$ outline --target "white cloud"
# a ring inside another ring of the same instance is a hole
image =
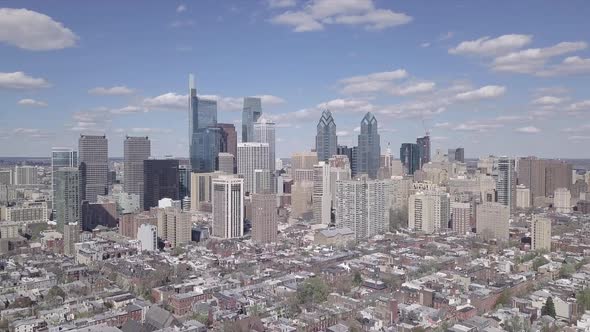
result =
[[[493,129],[497,129],[503,127],[503,125],[498,123],[494,123],[488,122],[490,123],[475,121],[467,121],[469,122],[462,123],[454,127],[453,129],[459,131],[469,131],[482,132],[486,132]]]
[[[559,104],[563,102],[564,100],[565,99],[553,96],[544,96],[537,98],[531,102],[535,105],[547,106],[551,106]]]
[[[22,99],[18,101],[17,104],[22,106],[41,107],[46,107],[47,105],[47,103],[40,101],[32,99]]]
[[[271,23],[291,26],[295,32],[304,32],[322,30],[326,24],[360,25],[370,30],[379,30],[400,25],[406,24],[412,21],[412,17],[405,14],[392,11],[388,9],[380,9],[376,8],[372,0],[312,0],[299,10],[287,11],[270,19]]]
[[[23,89],[44,88],[52,86],[44,79],[42,78],[36,78],[29,76],[22,72],[14,72],[10,73],[0,72],[0,89]]]
[[[434,126],[436,128],[447,128],[451,126],[451,123],[447,122],[438,122],[440,123],[435,123]]]
[[[283,8],[292,7],[296,5],[296,0],[268,0],[268,6],[271,8]]]
[[[590,73],[590,58],[582,58],[578,56],[572,56],[566,58],[560,63],[553,66],[537,74],[540,76],[553,76],[575,74],[585,74]]]
[[[518,73],[531,74],[542,76],[547,76],[556,75],[555,68],[546,68],[547,63],[551,58],[587,48],[586,42],[562,42],[552,46],[544,48],[533,48],[511,53],[495,58],[492,64],[492,68],[497,71],[502,71]],[[571,64],[565,64],[564,69],[572,65],[575,67],[580,65],[577,60],[570,60]]]
[[[590,136],[582,135],[572,135],[574,136],[570,136],[569,135],[568,140],[578,141],[581,141],[590,140]]]
[[[590,100],[584,100],[579,102],[573,103],[567,108],[570,111],[575,112],[579,111],[590,110]]]
[[[530,134],[535,134],[540,132],[541,131],[539,128],[532,126],[524,126],[526,127],[522,127],[515,129],[516,132]]]
[[[176,8],[176,12],[179,13],[185,12],[187,9],[186,5],[182,4],[181,4]]]
[[[318,104],[315,109],[319,110],[328,109],[334,113],[365,113],[374,110],[374,106],[369,102],[365,100],[355,99],[334,99],[329,101]]]
[[[126,130],[124,129],[122,130],[138,134],[154,134],[167,133],[171,133],[172,131],[171,129],[159,128],[158,128],[137,127],[131,128]]]
[[[434,82],[421,82],[409,85],[401,87],[394,87],[390,92],[391,94],[399,96],[403,96],[427,92],[433,91],[436,85]]]
[[[112,95],[110,96],[127,95],[132,94],[136,91],[133,89],[129,88],[125,86],[115,86],[111,87],[99,87],[93,88],[88,91],[88,93],[95,95]]]
[[[61,23],[44,14],[26,9],[0,8],[0,41],[24,49],[38,51],[62,49],[74,46],[78,38],[71,30],[67,28]]]
[[[188,95],[182,95],[170,92],[154,97],[144,99],[143,104],[147,109],[178,110],[186,110],[188,107]],[[217,102],[218,111],[240,111],[243,107],[243,97],[229,97],[217,95],[198,95],[199,98],[213,100]],[[261,99],[263,106],[263,111],[265,106],[273,106],[284,103],[286,101],[278,96],[270,95],[256,95]]]
[[[408,77],[408,73],[403,69],[397,69],[397,70],[382,72],[378,72],[366,75],[355,76],[343,79],[338,82],[343,86],[340,92],[348,94],[375,92],[391,88],[391,81],[398,80]]]
[[[469,101],[473,100],[495,98],[504,95],[507,89],[504,86],[488,85],[475,90],[468,91],[460,93],[456,95],[456,99],[462,101]]]
[[[110,110],[110,113],[115,114],[132,114],[136,113],[145,112],[148,110],[146,109],[138,106],[134,106],[130,105],[131,106],[126,106],[121,108],[115,109]]]
[[[277,105],[285,103],[285,100],[277,96],[271,95],[258,95],[254,97],[256,97],[260,98],[263,107],[266,105]]]
[[[431,43],[429,42],[423,42],[425,43],[421,43],[420,46],[424,48],[430,47],[431,45]]]
[[[188,95],[181,95],[173,92],[169,92],[155,97],[149,98],[144,99],[143,103],[147,108],[152,109],[187,109],[188,105]]]
[[[348,131],[344,130],[342,131],[337,131],[336,134],[338,136],[343,136],[341,137],[349,136],[352,134]]]
[[[496,38],[492,38],[488,36],[483,37],[476,40],[462,42],[454,48],[450,49],[448,53],[455,54],[469,55],[490,56],[494,56],[507,53],[508,52],[519,49],[527,45],[532,41],[532,35],[512,34],[507,35],[503,35]]]
[[[32,138],[47,138],[53,135],[54,134],[44,129],[32,128],[16,128],[12,130],[12,134],[18,136],[24,136]]]

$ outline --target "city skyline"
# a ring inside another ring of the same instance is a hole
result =
[[[362,0],[348,1],[349,6],[331,6],[329,1],[313,0],[306,5],[301,1],[261,1],[244,3],[188,2],[154,2],[145,8],[143,18],[131,18],[135,5],[121,3],[106,25],[98,19],[111,8],[90,4],[77,7],[75,16],[66,2],[53,6],[33,1],[6,1],[0,12],[0,26],[9,33],[0,36],[0,48],[5,62],[0,70],[0,108],[0,139],[2,156],[48,156],[52,146],[73,147],[80,134],[108,136],[110,156],[122,156],[124,135],[151,137],[154,155],[188,156],[186,74],[196,72],[196,89],[202,97],[218,100],[219,123],[234,123],[240,138],[243,96],[261,96],[263,115],[277,124],[277,157],[284,157],[313,148],[316,125],[324,109],[330,109],[338,125],[338,143],[354,146],[359,122],[367,111],[374,113],[380,124],[381,145],[399,146],[431,131],[432,152],[462,145],[470,158],[489,154],[567,158],[576,157],[587,142],[589,99],[581,87],[589,83],[588,37],[584,35],[584,6],[552,6],[547,2],[510,4],[511,17],[504,16],[503,9],[472,4],[437,4],[426,7],[411,3]],[[231,56],[234,50],[258,46],[256,55]],[[32,33],[19,33],[15,26],[27,26]],[[233,39],[236,29],[245,35],[239,40]],[[386,15],[370,15],[378,10]],[[16,139],[20,144],[5,144]],[[40,39],[34,33],[43,32]]]

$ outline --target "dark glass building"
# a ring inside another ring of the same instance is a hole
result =
[[[316,138],[316,150],[318,157],[318,161],[328,161],[328,159],[337,153],[337,141],[336,126],[330,110],[324,110],[319,121],[317,125]]]
[[[371,179],[375,179],[380,166],[380,137],[378,133],[378,122],[372,113],[368,111],[361,122],[360,134],[358,136],[358,145],[357,174],[367,174]]]
[[[196,89],[194,85],[194,78],[190,74],[189,85],[189,154],[192,171],[197,172],[213,172],[215,169],[215,161],[219,150],[221,129],[217,127],[217,102],[214,100],[209,100],[198,97]]]
[[[149,210],[149,208],[157,206],[160,199],[165,198],[176,200],[180,200],[180,186],[179,161],[172,159],[149,159],[144,161],[144,210]]]
[[[410,143],[402,143],[400,150],[400,159],[404,169],[404,173],[409,175],[413,175],[415,171],[420,169],[420,164],[421,160],[420,155],[420,149],[418,144]]]
[[[254,124],[261,117],[262,113],[261,99],[256,97],[245,97],[244,101],[242,117],[242,142],[254,142]]]

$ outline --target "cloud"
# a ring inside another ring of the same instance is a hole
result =
[[[530,134],[535,134],[540,132],[541,131],[539,128],[532,126],[524,126],[526,127],[522,127],[515,129],[516,132]]]
[[[29,76],[22,72],[14,72],[10,73],[0,72],[0,89],[25,89],[44,88],[52,86],[44,79],[42,78],[36,78]]]
[[[98,87],[88,90],[88,93],[95,95],[108,95],[112,96],[127,95],[132,94],[136,91],[133,89],[129,88],[125,86],[114,86],[109,88],[107,87]]]
[[[40,101],[32,99],[22,99],[18,101],[17,104],[22,106],[39,107],[44,107],[48,106],[47,103]]]
[[[338,136],[343,136],[341,137],[349,136],[351,135],[350,131],[343,130],[341,131],[337,131],[336,134]]]
[[[148,109],[173,110],[187,110],[188,106],[188,95],[182,95],[170,92],[158,96],[144,99],[143,106]],[[217,106],[219,111],[240,111],[243,107],[243,97],[229,97],[217,95],[197,95],[200,98],[217,101]],[[263,107],[263,112],[265,106],[273,106],[281,104],[285,102],[285,100],[277,96],[271,95],[256,95],[261,99]]]
[[[296,5],[296,0],[267,0],[269,8],[283,8],[292,7]]]
[[[490,130],[497,129],[503,127],[503,125],[499,123],[488,122],[482,121],[467,121],[469,122],[462,123],[454,127],[453,129],[459,131],[486,132]]]
[[[121,108],[113,109],[110,110],[110,113],[115,114],[131,114],[143,112],[147,112],[147,109],[142,107],[137,106],[133,106],[129,105],[131,106],[126,106]]]
[[[402,87],[394,87],[390,92],[391,94],[399,96],[403,96],[427,92],[433,91],[436,85],[434,82],[421,82],[409,85]]]
[[[430,47],[431,45],[431,43],[429,42],[423,42],[425,43],[421,43],[420,46],[424,48]]]
[[[496,38],[492,38],[488,36],[483,37],[476,40],[462,42],[454,48],[448,50],[450,54],[470,55],[489,56],[494,56],[507,53],[508,52],[519,49],[531,43],[532,39],[532,35],[512,34],[503,35]]]
[[[566,58],[560,63],[553,66],[537,74],[540,76],[554,76],[576,74],[583,74],[590,73],[590,58],[582,58],[578,56],[572,56]]]
[[[153,109],[187,109],[188,105],[188,95],[181,95],[173,92],[169,92],[158,96],[144,99],[143,103],[146,108]]]
[[[258,95],[254,97],[257,97],[261,99],[262,104],[263,108],[265,105],[277,105],[285,103],[285,100],[277,96],[271,95]]]
[[[590,136],[582,135],[572,135],[574,136],[569,136],[567,140],[578,141],[590,140]]]
[[[553,106],[562,103],[564,100],[564,98],[561,98],[553,96],[542,96],[532,101],[532,104],[536,105],[547,106]]]
[[[186,5],[182,4],[181,4],[176,8],[176,12],[179,13],[185,12],[187,9]]]
[[[369,112],[374,110],[374,106],[370,102],[366,100],[356,99],[334,99],[329,101],[318,104],[316,107],[317,111],[328,109],[334,113],[364,113]]]
[[[403,69],[397,69],[397,70],[382,72],[378,72],[366,75],[355,76],[343,79],[338,82],[342,85],[341,92],[347,94],[351,94],[373,92],[389,89],[391,88],[391,81],[398,80],[408,77],[408,73]]]
[[[462,101],[469,101],[474,100],[495,98],[504,95],[507,89],[504,86],[488,85],[475,90],[468,91],[459,93],[455,96],[456,99]]]
[[[585,124],[580,126],[574,127],[570,127],[564,128],[560,131],[568,133],[585,132],[589,130],[590,130],[590,124]]]
[[[61,23],[44,14],[25,9],[0,8],[0,41],[26,50],[41,51],[62,49],[74,46],[79,38],[71,30],[67,28]]]
[[[447,122],[438,122],[440,123],[435,123],[434,126],[436,128],[447,128],[451,126],[451,123]]]
[[[573,103],[568,106],[567,110],[572,112],[576,112],[581,111],[590,110],[590,100],[584,100],[582,101]]]
[[[16,128],[12,130],[12,134],[16,136],[20,136],[32,138],[47,138],[53,135],[54,133],[48,131],[43,129],[33,128]]]
[[[115,130],[116,132],[123,133],[129,133],[146,135],[149,134],[165,134],[170,133],[173,131],[171,129],[163,128],[157,128],[139,127],[135,127],[133,128],[119,128]]]
[[[291,26],[295,32],[305,32],[323,30],[326,24],[359,25],[364,27],[369,30],[380,30],[401,25],[406,24],[412,21],[412,17],[404,13],[400,13],[387,9],[380,9],[376,8],[372,0],[312,0],[298,10],[287,11],[271,18],[270,22],[275,24]]]

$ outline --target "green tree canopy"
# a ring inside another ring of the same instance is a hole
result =
[[[556,317],[555,307],[552,297],[548,297],[544,306],[542,307],[541,312],[542,315],[546,315],[550,316],[554,318]]]

